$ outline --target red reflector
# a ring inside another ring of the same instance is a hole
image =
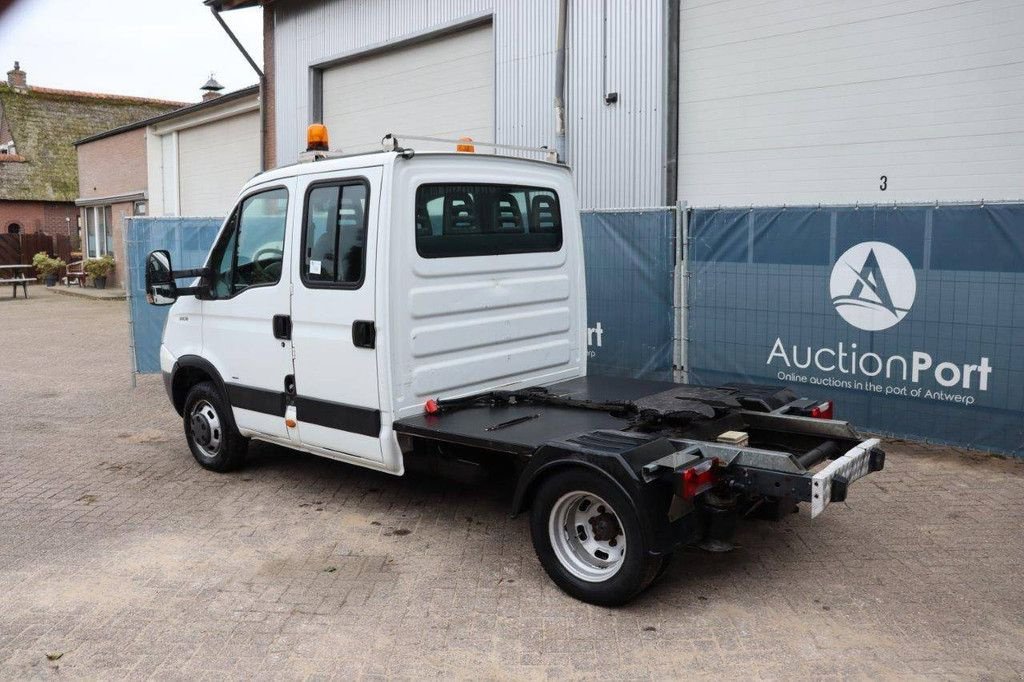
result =
[[[833,419],[834,415],[834,404],[832,400],[826,401],[812,408],[810,415],[813,418],[828,419]]]
[[[715,459],[708,459],[682,472],[682,497],[687,500],[691,500],[698,495],[713,487],[716,478],[714,469]]]
[[[424,405],[424,410],[426,414],[435,414],[440,410],[438,403],[433,399],[428,399]]]

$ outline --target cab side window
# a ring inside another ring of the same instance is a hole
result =
[[[217,299],[231,297],[250,287],[275,284],[281,280],[288,198],[287,189],[280,188],[250,195],[236,208],[228,222],[228,227],[215,248],[210,261],[210,267],[214,270],[212,292]]]
[[[313,286],[335,286],[349,288],[356,288],[361,285],[364,275],[367,226],[367,186],[363,181],[339,184],[315,185],[308,192],[305,213],[301,275],[304,283]]]

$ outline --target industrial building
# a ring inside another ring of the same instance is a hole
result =
[[[1024,183],[1024,43],[1024,6],[1012,0],[955,3],[944,0],[891,0],[876,3],[818,2],[754,3],[743,0],[528,0],[330,1],[281,0],[264,5],[267,108],[273,111],[265,139],[278,163],[291,162],[302,147],[307,123],[327,122],[334,146],[353,151],[369,147],[386,132],[473,138],[513,145],[560,147],[555,107],[557,82],[564,77],[564,158],[576,173],[583,208],[660,206],[682,201],[690,206],[973,201],[1022,198]],[[221,9],[259,4],[251,0],[210,2]]]

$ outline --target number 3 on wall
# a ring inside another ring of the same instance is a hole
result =
[[[880,182],[879,189],[882,191],[886,191],[887,187],[887,177],[886,175],[882,175],[881,177],[880,175]]]

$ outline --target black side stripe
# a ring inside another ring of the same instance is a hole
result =
[[[285,417],[285,393],[234,384],[225,384],[230,404],[234,407],[276,416]]]
[[[299,421],[376,438],[379,437],[381,426],[380,410],[376,409],[354,406],[300,396],[296,396],[294,400]],[[234,384],[225,384],[231,407],[250,410],[284,418],[287,404],[287,395],[283,393]]]
[[[381,426],[380,410],[354,406],[298,396],[295,401],[299,421],[376,438],[379,437]]]

